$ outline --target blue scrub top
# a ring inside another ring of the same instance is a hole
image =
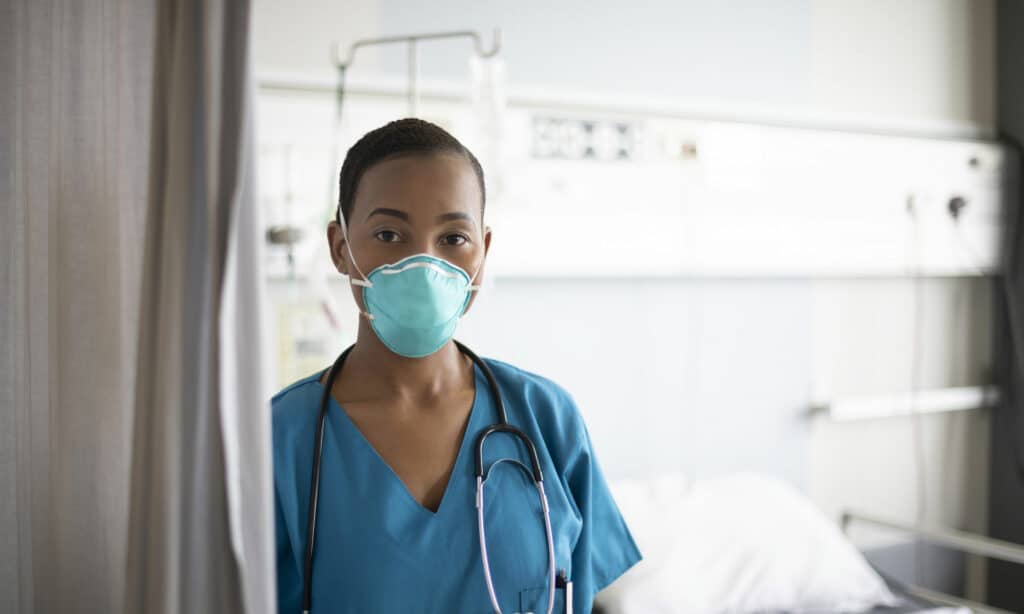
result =
[[[436,514],[421,506],[332,397],[325,424],[317,530],[313,569],[312,612],[431,612],[481,614],[492,612],[481,562],[475,500],[474,456],[477,433],[497,421],[496,407],[484,374],[475,366],[475,399],[451,476]],[[554,382],[501,362],[487,359],[504,398],[509,422],[529,435],[537,449],[550,508],[557,568],[566,570],[573,585],[574,612],[590,613],[594,596],[642,557],[609,491],[594,454],[587,429],[571,397]],[[283,389],[272,400],[277,564],[279,611],[288,614],[301,612],[302,577],[314,435],[322,390],[317,372]],[[486,539],[493,583],[503,613],[547,611],[547,547],[537,490],[526,474],[509,463],[499,463],[484,486]],[[526,448],[508,433],[489,436],[484,447],[485,468],[501,458],[515,458],[530,466]],[[556,588],[555,613],[563,612],[563,591]]]

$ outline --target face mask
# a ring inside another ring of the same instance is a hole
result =
[[[363,287],[364,314],[369,320],[372,328],[384,345],[397,354],[411,358],[428,356],[439,350],[453,335],[458,321],[468,305],[472,292],[480,288],[472,285],[473,278],[459,267],[445,260],[426,254],[418,254],[404,258],[392,264],[382,265],[364,276],[356,263],[348,240],[346,225],[343,221],[342,226],[351,262],[363,279],[350,278],[351,284]]]

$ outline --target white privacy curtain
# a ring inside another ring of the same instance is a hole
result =
[[[254,188],[253,94],[249,66],[249,7],[246,1],[169,0],[162,3],[157,16],[152,139],[140,326],[131,495],[126,611],[151,614],[186,612],[270,612],[275,609],[269,407],[260,358],[260,270],[258,218]]]
[[[13,0],[0,5],[0,554],[0,612],[269,612],[275,608],[269,417],[261,369],[259,231],[252,176],[252,101],[248,63],[248,3],[221,0],[119,0]]]

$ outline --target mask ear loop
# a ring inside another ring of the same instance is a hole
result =
[[[346,247],[351,262],[353,266],[359,274],[362,279],[354,279],[350,274],[349,276],[350,284],[365,287],[372,287],[372,282],[369,281],[367,276],[362,271],[357,264],[352,251],[350,242],[347,231],[347,223],[343,214],[339,216],[340,220]]]
[[[480,291],[482,287],[481,285],[474,285],[473,283],[482,268],[484,263],[486,259],[486,254],[474,273],[470,278],[468,289],[469,294]],[[459,321],[465,316],[465,311],[458,316]],[[468,307],[468,298],[466,304],[463,308]]]
[[[350,284],[366,288],[373,287],[373,285],[359,267],[354,257],[347,231],[347,223],[343,214],[339,216],[346,247],[351,263],[362,279],[356,279],[350,274],[348,275]],[[375,316],[367,311],[360,310],[360,313],[369,320],[373,320]],[[365,305],[365,293],[363,299]]]
[[[473,283],[483,266],[486,259],[486,254],[474,273],[471,277],[469,283],[469,292],[475,292],[481,290],[482,286],[478,284],[476,285]]]

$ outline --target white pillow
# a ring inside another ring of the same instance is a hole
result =
[[[652,480],[611,483],[612,492],[645,559],[598,595],[597,603],[609,614],[665,614],[773,612],[828,612],[868,610],[877,605],[895,605],[899,602],[833,522],[829,522],[811,502],[781,480],[755,475],[738,475],[693,483],[675,475]]]

